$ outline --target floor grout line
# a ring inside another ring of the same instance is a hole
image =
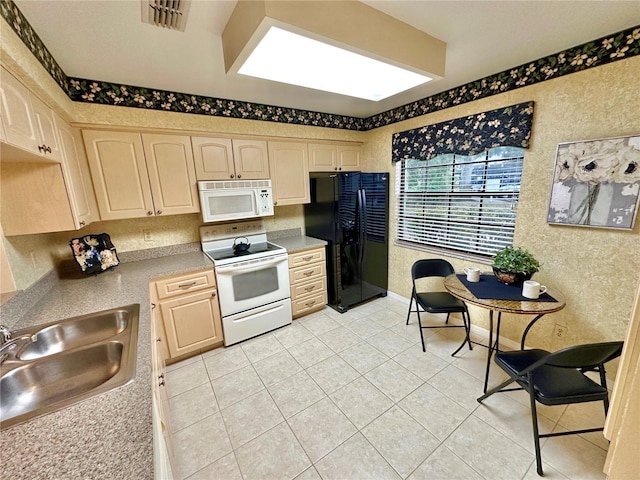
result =
[[[402,478],[407,478],[414,474],[436,451],[443,447],[480,476],[484,478],[479,471],[448,447],[445,443],[466,422],[472,417],[483,423],[504,438],[532,456],[532,462],[519,478],[525,478],[535,463],[535,456],[526,449],[483,419],[476,415],[481,404],[470,410],[465,404],[459,403],[429,381],[439,375],[450,367],[454,367],[456,377],[462,374],[476,380],[480,380],[467,370],[457,363],[467,355],[473,355],[473,351],[467,350],[455,357],[444,358],[435,351],[430,352],[427,344],[427,353],[444,362],[443,366],[437,368],[426,378],[413,372],[410,366],[406,367],[399,362],[401,355],[413,348],[420,345],[420,341],[411,340],[393,330],[400,325],[404,325],[404,321],[390,324],[375,323],[383,329],[373,335],[363,337],[348,327],[355,321],[366,320],[372,313],[368,312],[364,315],[351,318],[347,321],[341,322],[331,316],[317,313],[315,317],[305,317],[306,322],[296,320],[311,336],[301,341],[294,340],[294,344],[287,346],[280,340],[275,332],[271,332],[265,335],[264,338],[271,338],[279,345],[280,349],[271,353],[264,357],[260,357],[254,360],[246,353],[250,351],[250,342],[260,342],[260,337],[251,340],[239,347],[248,361],[248,364],[229,372],[215,379],[211,378],[205,359],[201,354],[199,360],[203,362],[211,390],[218,405],[218,410],[184,427],[179,431],[214,415],[219,412],[231,447],[231,452],[241,475],[245,476],[246,472],[242,473],[242,467],[236,458],[237,450],[261,437],[284,423],[291,432],[295,440],[306,456],[310,465],[297,475],[301,474],[312,468],[320,475],[316,465],[323,459],[339,448],[359,433],[380,456],[392,470]],[[379,419],[395,406],[438,441],[437,446],[407,475],[403,477],[400,473],[382,453],[367,437],[362,431]],[[326,399],[339,411],[355,429],[355,432],[335,446],[328,452],[314,462],[298,437],[290,422],[293,418]],[[253,396],[264,393],[265,390],[270,400],[275,406],[282,420],[265,431],[244,442],[236,448],[230,441],[229,428],[222,412],[236,404]],[[410,413],[399,404],[423,386],[427,385],[463,409],[465,413],[464,417],[446,436],[442,441],[431,432],[428,427],[423,425]],[[370,419],[360,427],[356,426],[347,413],[341,409],[332,396],[360,379],[364,379],[381,394],[391,402],[390,406],[382,411],[377,413],[375,417]],[[322,393],[322,397],[305,406],[302,410],[298,411],[287,418],[270,389],[300,373],[304,373]],[[233,402],[221,409],[216,391],[213,385],[214,381],[234,374],[250,365],[252,371],[258,378],[262,386],[260,390]],[[395,365],[419,379],[419,385],[413,388],[396,401],[390,397],[374,383],[366,377],[367,374],[392,360]],[[309,371],[318,364],[335,357],[344,362],[352,369],[356,371],[357,376],[329,393],[321,386]],[[260,374],[256,365],[269,358],[282,352],[286,353],[300,369],[295,372],[267,385],[268,370],[263,371],[264,379]],[[363,344],[388,358],[382,363],[362,373],[350,362],[342,357],[342,353],[351,348]],[[315,338],[333,353],[329,356],[305,367],[297,359],[290,350]],[[411,343],[409,346],[400,345],[401,350],[390,355],[379,349],[371,342],[372,338],[385,332],[389,332]],[[345,328],[359,338],[357,342],[344,348],[338,344],[335,348],[341,349],[337,352],[330,345],[330,333],[339,328]],[[313,321],[314,325],[320,323],[322,319],[321,315],[330,320],[332,328],[324,331],[318,324],[312,329],[306,326]],[[566,408],[555,420],[549,418],[542,414],[547,420],[553,423],[553,429],[557,428],[566,412]],[[449,342],[456,342],[457,338],[449,338],[443,333],[436,332],[428,337],[437,340],[436,335]],[[388,307],[390,301],[386,300],[384,308],[398,316],[402,315]],[[176,367],[173,372],[197,363],[197,359],[181,367]],[[201,468],[198,472],[205,469],[216,462],[212,462]],[[587,439],[582,439],[597,447],[603,448]],[[560,473],[561,470],[549,463],[555,469]],[[481,355],[478,361],[482,363],[483,359]],[[211,355],[206,358],[213,358],[217,355]],[[470,359],[472,366],[474,359]],[[189,391],[189,389],[179,395]],[[191,388],[197,388],[199,385]],[[346,320],[345,316],[342,320]]]

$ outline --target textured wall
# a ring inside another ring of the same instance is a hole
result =
[[[0,19],[2,34],[0,38],[0,57],[2,65],[23,82],[66,120],[79,124],[125,127],[135,129],[153,128],[167,130],[200,132],[204,134],[238,134],[350,141],[361,141],[364,134],[343,130],[265,122],[136,109],[85,104],[71,102],[47,72],[10,28]],[[198,214],[92,223],[78,231],[8,237],[4,239],[7,255],[13,271],[18,290],[27,288],[52,269],[62,259],[72,258],[68,243],[70,238],[89,233],[109,233],[118,251],[123,252],[199,241],[199,227],[202,223]],[[302,207],[297,206],[276,207],[274,217],[266,219],[265,224],[268,230],[303,228]],[[153,240],[149,242],[144,241],[142,230],[152,231]]]
[[[522,188],[516,223],[515,244],[527,248],[541,261],[543,268],[534,278],[540,282],[560,289],[567,298],[567,306],[561,311],[543,318],[529,334],[528,343],[535,346],[554,349],[571,344],[624,338],[640,273],[640,217],[632,232],[589,228],[548,225],[546,219],[553,172],[556,144],[563,142],[619,136],[640,133],[640,113],[638,109],[640,58],[634,58],[517,90],[372,131],[366,136],[365,156],[373,162],[368,168],[391,171],[392,184],[395,180],[395,171],[390,162],[392,133],[530,100],[535,101],[535,108],[531,148],[525,152]],[[390,246],[389,290],[408,298],[411,290],[410,268],[415,260],[440,255],[398,246]],[[507,315],[502,323],[504,335],[515,340],[520,338],[526,318]],[[487,311],[471,307],[472,322],[485,327],[489,324]],[[566,337],[559,339],[552,336],[555,323],[568,327]],[[448,258],[457,270],[474,263],[457,258]],[[395,210],[395,196],[392,194],[391,211]],[[486,269],[488,265],[474,264]]]
[[[26,79],[29,86],[68,119],[87,124],[115,125],[136,128],[155,128],[236,134],[365,141],[365,169],[371,171],[391,171],[392,186],[396,176],[390,162],[392,133],[529,100],[536,101],[531,149],[526,152],[521,197],[517,220],[515,243],[532,251],[543,262],[543,270],[536,275],[536,279],[561,289],[567,298],[567,308],[545,318],[533,329],[530,344],[554,349],[571,343],[623,338],[640,274],[640,218],[632,232],[546,225],[546,218],[556,144],[563,142],[640,133],[640,117],[637,106],[640,90],[636,75],[640,68],[640,57],[633,58],[509,92],[364,133],[235,119],[213,118],[192,115],[71,103],[64,95],[46,72],[13,33],[2,28],[2,63],[18,76]],[[198,241],[198,215],[176,216],[96,223],[77,232],[11,237],[4,240],[18,288],[26,288],[52,268],[60,258],[70,258],[68,239],[79,234],[109,232],[119,251],[124,251]],[[416,259],[437,255],[392,245],[390,249],[390,290],[406,297],[410,294],[409,268]],[[266,221],[268,230],[303,227],[301,206],[277,207],[275,217]],[[523,318],[507,316],[503,324],[503,333],[513,339],[520,338]],[[565,339],[554,339],[551,335],[556,322],[569,328]],[[486,326],[487,313],[474,308],[472,312],[473,323]],[[155,240],[145,243],[141,235],[144,229],[152,230]],[[459,259],[449,258],[457,269],[472,263]],[[395,209],[395,200],[392,194],[391,209]]]

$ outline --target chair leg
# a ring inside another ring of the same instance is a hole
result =
[[[482,396],[477,398],[478,403],[482,403],[482,401],[495,393],[497,393],[503,389],[505,387],[516,381],[512,378],[509,378],[502,383],[486,392]]]
[[[537,472],[539,476],[543,476],[542,462],[541,459],[540,437],[539,433],[537,415],[535,395],[534,394],[533,388],[530,388],[530,396],[531,410],[533,431],[534,439],[534,443],[536,459],[536,464]],[[531,378],[529,375],[529,381],[531,385]]]
[[[420,312],[420,308],[416,300],[416,312],[417,314],[419,327],[422,345],[422,348],[423,352],[426,352],[425,343],[423,334],[423,330],[421,322]]]
[[[466,316],[466,318],[465,325],[467,337],[466,338],[469,348],[471,351],[473,349],[472,344],[470,338],[470,332],[471,322],[469,313],[468,314],[468,311],[462,313],[463,318],[463,322]]]
[[[445,321],[445,324],[448,324],[450,316],[450,313],[448,313]]]
[[[607,389],[606,375],[606,371],[605,370],[604,365],[600,365],[598,368],[600,379],[601,386]],[[607,416],[609,407],[609,403],[608,394],[603,401],[605,417]]]
[[[412,295],[411,293],[409,308],[406,321],[406,325],[409,325],[409,321],[411,312],[411,309],[413,302],[415,294],[415,286],[412,290]]]

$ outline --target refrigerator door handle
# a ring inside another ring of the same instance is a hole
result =
[[[363,262],[364,258],[366,240],[367,224],[367,212],[366,208],[367,206],[366,193],[364,189],[361,189],[361,215],[362,219],[361,226],[361,263]]]
[[[360,252],[358,263],[360,264],[360,268],[362,268],[362,263],[364,260],[364,245],[365,235],[367,224],[366,200],[364,190],[360,189],[358,191],[358,214],[360,222],[360,230],[358,233],[358,243],[360,248]]]

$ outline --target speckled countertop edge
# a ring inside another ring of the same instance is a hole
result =
[[[0,431],[0,458],[3,476],[7,478],[95,479],[153,479],[153,434],[151,418],[152,399],[149,294],[149,281],[154,278],[214,267],[211,261],[200,251],[130,262],[124,262],[114,269],[92,277],[82,276],[78,273],[59,278],[46,276],[46,290],[41,296],[30,294],[32,305],[22,300],[22,315],[14,323],[13,328],[23,328],[134,303],[140,303],[140,313],[135,377],[133,382],[58,411]]]
[[[288,253],[295,253],[315,248],[323,247],[327,245],[326,241],[319,239],[302,235],[299,228],[273,232],[267,232],[267,236],[268,240],[286,249]]]

